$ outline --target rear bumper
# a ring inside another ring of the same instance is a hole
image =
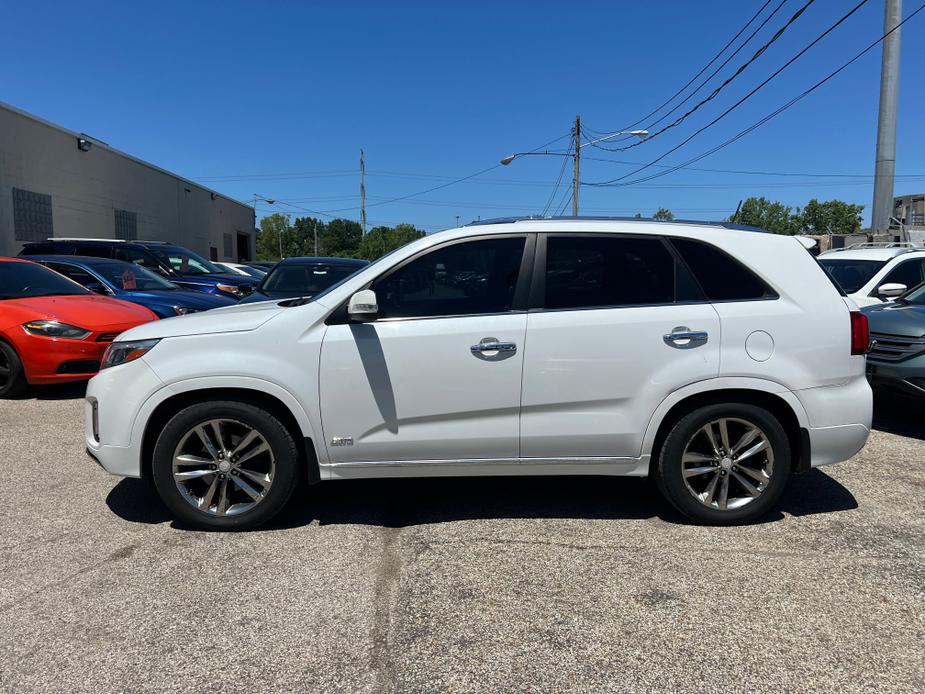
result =
[[[864,446],[870,434],[873,411],[873,394],[870,386],[864,376],[858,376],[841,385],[820,387],[796,391],[795,394],[803,405],[809,421],[808,430],[811,456],[810,467],[816,467],[846,460],[858,453]]]
[[[811,455],[810,466],[815,467],[835,463],[849,459],[862,450],[870,434],[870,428],[861,424],[849,424],[837,426],[809,429],[810,447]]]

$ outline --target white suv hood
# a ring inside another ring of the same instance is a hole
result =
[[[278,306],[278,301],[263,302],[230,306],[192,314],[165,319],[144,324],[122,333],[116,341],[139,340],[219,333],[238,332],[254,330],[287,309]]]

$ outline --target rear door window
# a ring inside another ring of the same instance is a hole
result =
[[[707,243],[688,239],[672,238],[670,241],[690,269],[709,301],[738,301],[777,298],[777,294],[756,275],[742,264],[721,250]]]
[[[687,271],[677,263],[671,251],[660,237],[635,237],[606,234],[588,235],[551,235],[547,237],[544,299],[543,306],[547,309],[572,309],[642,305],[654,305],[702,299]]]
[[[66,251],[68,254],[102,258],[112,258],[112,251],[111,247],[104,245],[80,244],[74,244]]]
[[[134,248],[117,248],[115,254],[116,259],[142,266],[143,267],[163,273],[162,267],[152,256],[145,252]]]

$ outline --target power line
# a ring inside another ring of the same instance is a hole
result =
[[[432,192],[475,178],[493,170],[500,168],[502,165],[499,163],[471,174],[450,181],[421,191],[391,198],[387,200],[374,203],[367,207],[389,204],[405,200]],[[536,151],[544,148],[570,135],[562,135],[529,151]],[[349,207],[330,210],[327,212],[333,212],[348,211],[356,209],[356,207]]]
[[[784,64],[761,83],[738,101],[711,121],[697,130],[680,143],[647,164],[633,171],[611,180],[590,185],[609,185],[625,179],[656,164],[670,154],[679,149],[700,134],[717,123],[751,97],[841,24],[845,21],[869,0],[861,0],[860,2]]]
[[[771,2],[771,0],[767,0],[750,19],[746,23],[713,57],[706,65],[683,86],[663,103],[654,110],[634,123],[617,129],[617,131],[628,130],[642,123],[652,116],[656,114],[683,92],[696,80],[720,57],[757,18]]]
[[[558,177],[545,206],[541,215],[545,216],[553,202],[560,186],[568,160],[568,156],[562,156],[562,163]]]
[[[626,176],[608,182],[586,183],[584,185],[599,187],[609,186],[618,187],[633,185],[666,175],[704,158],[735,142],[788,109],[843,71],[879,44],[888,36],[894,32],[924,9],[925,4],[922,4],[894,27],[863,49],[848,61],[779,108],[722,143],[680,164],[661,172],[638,179],[621,183],[616,183]],[[648,168],[651,164],[643,168]]]
[[[768,23],[789,0],[782,0],[771,12],[741,44],[706,78],[688,95],[667,112],[647,126],[647,130],[652,130],[657,125],[662,122],[679,109],[682,105],[690,100],[705,86],[742,50],[748,45],[751,41]],[[594,143],[595,147],[609,151],[618,151],[622,149]],[[633,136],[616,140],[615,143],[627,140],[634,140]],[[734,79],[741,73],[742,68],[728,80],[730,81]],[[760,13],[768,3],[759,10]],[[766,50],[767,45],[761,51]]]
[[[653,133],[643,140],[623,147],[613,149],[609,151],[623,151],[638,146],[643,142],[650,141],[667,131],[676,127],[706,104],[720,94],[723,89],[731,83],[768,49],[773,43],[777,41],[792,24],[797,21],[815,0],[809,0],[798,9],[784,25],[780,27],[770,39],[757,50],[751,58],[744,63],[728,78],[692,108],[672,122]],[[863,6],[869,0],[862,0],[857,5],[769,77],[742,99],[741,103],[749,98],[777,76],[785,69]]]

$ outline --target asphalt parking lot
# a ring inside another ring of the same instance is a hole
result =
[[[688,526],[641,480],[580,478],[434,480],[327,483],[314,488],[270,528],[240,535],[193,532],[173,524],[145,482],[112,478],[84,457],[80,387],[39,390],[26,399],[0,402],[0,688],[4,691],[226,691],[465,692],[746,691],[922,691],[925,686],[925,433],[918,409],[882,413],[867,448],[852,461],[795,479],[777,515],[753,526],[723,529]]]

